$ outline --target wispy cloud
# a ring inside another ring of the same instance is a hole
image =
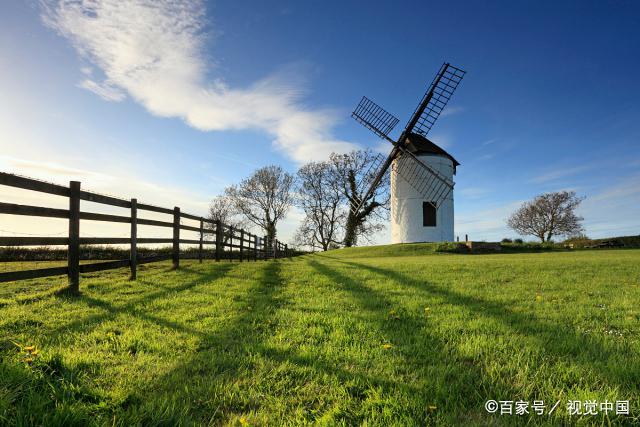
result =
[[[521,205],[522,201],[511,201],[499,206],[488,207],[479,211],[473,210],[466,212],[462,212],[456,216],[455,225],[455,232],[460,235],[464,234],[468,234],[470,239],[479,240],[498,240],[506,236],[515,234],[506,227],[506,220],[513,211],[514,211]]]
[[[483,197],[492,192],[492,190],[488,188],[478,187],[468,187],[457,190],[460,195],[467,198],[474,199],[478,199]]]
[[[547,171],[531,179],[530,182],[537,183],[545,183],[569,176],[575,175],[592,169],[596,166],[590,164],[588,165],[584,165],[569,167],[561,167]]]
[[[609,186],[602,188],[599,192],[588,196],[579,208],[578,212],[585,218],[585,227],[588,235],[592,237],[605,237],[623,234],[632,235],[640,234],[640,173],[623,177],[617,182]]]
[[[78,85],[110,101],[122,101],[127,95],[157,116],[182,118],[188,125],[203,131],[238,129],[259,129],[273,136],[273,145],[297,162],[328,155],[331,151],[343,152],[356,148],[354,144],[335,138],[331,131],[339,120],[338,113],[329,109],[308,109],[301,105],[304,88],[300,78],[291,70],[273,74],[244,88],[230,88],[221,78],[209,82],[207,78],[214,66],[204,51],[207,36],[204,30],[205,8],[202,1],[136,0],[43,0],[43,21],[69,40],[80,55],[104,74],[100,82],[85,72],[85,79]]]
[[[86,79],[78,83],[78,87],[91,91],[105,100],[108,101],[118,102],[123,100],[127,97],[122,91],[106,82],[100,83],[90,79]]]
[[[48,177],[61,177],[59,176],[80,178],[91,177],[104,179],[110,176],[99,173],[82,169],[68,167],[58,163],[52,162],[39,162],[5,156],[0,156],[0,164],[5,171],[15,171],[15,173],[26,173],[30,174],[34,173],[38,175],[45,175]]]
[[[446,134],[434,133],[429,136],[430,141],[431,140],[439,146],[445,149],[449,148],[453,145],[453,141],[450,135]]]
[[[466,110],[465,109],[464,107],[455,106],[451,106],[445,108],[440,115],[440,117],[445,117],[454,115],[462,112]]]

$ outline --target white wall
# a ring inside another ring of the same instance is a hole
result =
[[[418,192],[395,171],[398,165],[394,160],[394,166],[391,172],[391,243],[454,241],[454,215],[453,190],[448,196],[438,207],[436,222],[436,227],[423,227],[422,205],[425,200],[422,195]],[[424,154],[417,157],[444,176],[453,181],[453,162],[448,157],[431,154]]]

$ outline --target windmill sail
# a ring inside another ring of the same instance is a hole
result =
[[[355,119],[366,127],[371,130],[383,139],[389,139],[388,135],[397,124],[399,120],[394,116],[372,101],[365,96],[364,95],[352,114]]]
[[[364,191],[373,187],[372,185],[383,165],[385,158],[383,155],[378,153],[372,160],[369,167],[357,187],[356,193],[350,202],[352,210],[354,210],[366,199]]]
[[[447,198],[453,189],[454,185],[453,181],[444,176],[436,170],[423,162],[410,152],[401,148],[401,153],[396,159],[392,166],[393,170],[398,176],[404,180],[425,200],[431,201],[437,208]]]
[[[436,75],[398,140],[394,142],[388,135],[399,120],[366,97],[362,98],[352,115],[359,122],[382,138],[392,143],[393,147],[385,162],[381,161],[382,155],[374,163],[367,174],[367,179],[363,181],[361,187],[368,185],[367,191],[363,192],[359,189],[356,199],[352,201],[352,212],[357,212],[365,201],[374,194],[378,185],[393,163],[395,172],[420,194],[426,199],[438,205],[447,198],[454,186],[453,182],[419,159],[412,153],[406,150],[404,146],[406,137],[413,132],[425,137],[438,118],[464,76],[466,72],[448,63],[444,63]]]
[[[445,62],[434,78],[429,87],[408,123],[404,132],[406,134],[413,132],[426,136],[447,104],[466,72]]]

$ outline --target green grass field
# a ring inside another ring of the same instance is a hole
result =
[[[426,246],[409,246],[343,250],[285,260],[251,263],[184,262],[181,271],[171,271],[167,263],[145,265],[136,282],[128,282],[125,269],[82,276],[80,297],[70,297],[59,291],[65,278],[0,284],[0,423],[15,425],[207,425],[378,425],[629,424],[640,424],[640,250],[561,252],[533,254],[476,255],[435,254]],[[486,400],[542,400],[549,406],[561,400],[553,415],[489,415],[484,408]],[[630,401],[630,416],[567,416],[567,400]]]

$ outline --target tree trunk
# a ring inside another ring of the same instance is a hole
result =
[[[356,243],[356,238],[357,218],[353,213],[349,212],[345,228],[345,232],[344,243],[345,247],[353,247]]]
[[[274,224],[273,223],[269,223],[265,231],[266,231],[268,240],[271,242],[272,242],[275,240],[276,236],[276,228]]]

